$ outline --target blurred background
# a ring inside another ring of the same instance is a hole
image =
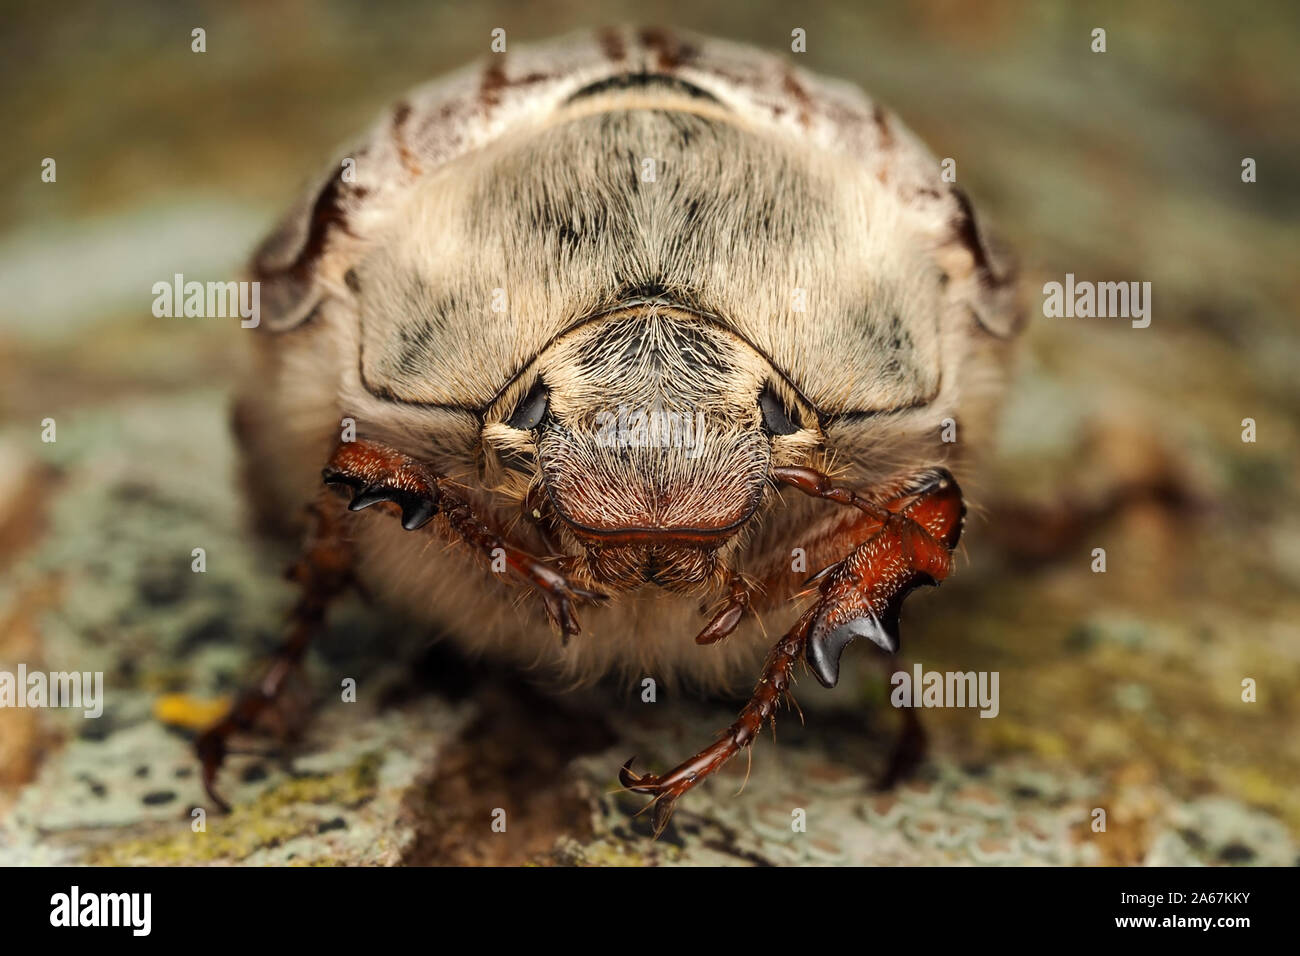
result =
[[[62,711],[0,710],[0,862],[683,863],[1297,863],[1300,816],[1300,504],[1297,477],[1300,262],[1300,8],[1294,4],[945,2],[809,4],[541,3],[85,3],[3,5],[0,49],[6,131],[0,197],[0,669],[103,670],[109,691],[105,717],[89,722]],[[734,799],[745,761],[685,801],[665,839],[649,844],[637,801],[610,795],[617,766],[634,752],[661,769],[688,754],[728,721],[740,700],[665,699],[648,709],[630,689],[601,687],[558,698],[436,650],[403,657],[400,623],[354,601],[338,617],[303,686],[321,705],[295,760],[239,756],[226,772],[236,812],[194,832],[192,809],[203,806],[185,734],[273,645],[292,592],[277,574],[287,557],[245,533],[226,420],[231,379],[246,341],[235,322],[154,318],[151,286],[179,272],[201,281],[231,277],[309,178],[409,87],[486,54],[494,27],[514,45],[580,28],[623,22],[665,24],[788,51],[792,28],[808,31],[798,66],[855,81],[896,111],[956,172],[993,230],[1019,251],[1031,321],[997,451],[973,490],[977,509],[957,575],[907,606],[904,651],[928,669],[999,670],[1002,713],[991,721],[957,710],[925,712],[932,757],[910,784],[884,793],[872,789],[898,726],[866,647],[845,655],[855,668],[832,693],[803,682],[807,727],[783,718],[777,745],[760,744],[746,794]],[[1069,274],[1097,281],[1150,281],[1153,322],[1139,331],[1123,320],[1043,318],[1042,285]],[[338,673],[364,675],[367,692],[353,710],[329,702]],[[510,839],[492,840],[489,811],[510,807]],[[809,808],[808,838],[789,834],[790,806]],[[191,550],[206,548],[208,573],[190,573]],[[193,28],[206,30],[206,53],[190,52]],[[56,420],[57,442],[40,441],[44,419]],[[1242,183],[1245,157],[1255,159],[1258,182]],[[1106,549],[1106,573],[1092,572],[1094,548]],[[57,181],[41,181],[43,159],[56,160]],[[1091,829],[1094,808],[1107,809],[1106,832]],[[1106,29],[1106,53],[1091,52],[1096,27]],[[1244,678],[1258,682],[1255,702],[1241,700]]]

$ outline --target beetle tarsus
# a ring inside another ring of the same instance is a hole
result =
[[[777,705],[787,695],[792,679],[792,668],[803,652],[815,608],[804,614],[790,631],[770,651],[753,694],[733,724],[710,746],[663,775],[636,775],[631,770],[631,759],[624,765],[618,776],[622,785],[633,792],[652,795],[654,836],[658,837],[667,825],[679,798],[753,742],[765,723],[774,718]]]

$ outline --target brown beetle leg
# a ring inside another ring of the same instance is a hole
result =
[[[341,444],[323,472],[324,482],[352,490],[349,510],[356,511],[384,502],[399,506],[403,528],[416,531],[440,514],[453,534],[470,545],[488,561],[501,556],[507,569],[534,589],[542,599],[549,619],[559,629],[563,642],[581,631],[573,606],[577,600],[596,602],[605,600],[607,595],[573,586],[568,578],[512,544],[482,521],[446,476],[437,473],[415,459],[375,442],[360,440]]]
[[[867,637],[891,654],[899,649],[899,617],[903,600],[917,587],[938,585],[951,571],[951,551],[958,544],[966,511],[957,483],[945,469],[932,469],[911,479],[894,497],[878,505],[847,489],[838,488],[824,475],[804,468],[776,468],[774,477],[811,495],[858,508],[866,517],[859,530],[865,539],[846,558],[814,576],[821,595],[819,613],[807,636],[806,661],[822,685],[832,688],[838,681],[839,659],[845,647],[857,637]]]
[[[301,586],[303,592],[291,612],[289,637],[277,652],[264,676],[256,685],[244,690],[224,717],[197,737],[194,749],[201,763],[202,783],[207,794],[221,810],[229,812],[229,805],[215,790],[216,776],[228,752],[228,741],[234,734],[252,729],[258,718],[277,699],[289,677],[301,661],[311,641],[322,627],[330,601],[352,583],[353,554],[340,532],[338,516],[332,502],[322,501],[310,507],[308,530],[300,558],[289,568],[287,576]]]
[[[731,635],[739,625],[750,608],[752,593],[750,588],[739,575],[733,573],[729,579],[730,593],[725,602],[695,639],[696,644],[704,645],[716,643]]]
[[[793,666],[803,651],[809,628],[814,616],[815,608],[804,614],[795,625],[769,653],[752,696],[736,720],[715,743],[662,776],[634,774],[631,768],[635,757],[626,761],[619,774],[620,784],[635,792],[653,795],[653,828],[656,838],[666,828],[679,798],[703,779],[718,770],[734,755],[751,744],[767,721],[774,718],[776,707],[782,697],[788,694]]]
[[[940,469],[921,474],[881,504],[833,484],[825,475],[804,468],[777,468],[774,477],[809,494],[862,510],[865,518],[855,526],[861,541],[846,557],[815,576],[820,598],[769,653],[751,699],[734,722],[713,745],[661,776],[634,774],[629,760],[620,771],[619,780],[628,789],[653,796],[655,836],[664,830],[680,797],[741,750],[750,745],[765,722],[774,717],[776,705],[789,691],[793,663],[802,655],[821,683],[831,687],[837,682],[840,653],[854,637],[867,636],[891,652],[897,649],[897,617],[903,598],[918,585],[936,584],[948,575],[965,512],[960,492],[950,474]]]

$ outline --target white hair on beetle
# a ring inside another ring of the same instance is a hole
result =
[[[453,478],[485,520],[516,530],[527,495],[544,488],[555,504],[613,525],[645,519],[710,526],[742,511],[750,488],[735,477],[764,474],[776,465],[831,465],[843,482],[868,490],[937,464],[960,470],[989,436],[1012,340],[1022,321],[1009,268],[980,235],[965,197],[941,179],[937,161],[899,121],[852,86],[811,75],[764,51],[701,37],[615,29],[512,50],[411,92],[344,156],[356,159],[356,182],[341,180],[338,160],[261,247],[254,261],[265,314],[237,412],[245,482],[263,519],[292,529],[339,437],[341,419]],[[747,524],[697,566],[678,553],[681,591],[631,587],[604,608],[583,608],[584,633],[563,649],[534,600],[500,583],[473,554],[369,513],[348,519],[368,590],[469,649],[549,668],[575,681],[613,672],[720,683],[751,673],[768,642],[754,619],[719,646],[697,648],[701,589],[717,588],[729,571],[755,579],[778,574],[799,542],[832,529],[842,516],[833,505],[773,493],[760,477],[760,502]],[[704,415],[696,447],[621,447],[600,442],[594,414],[622,407]],[[513,428],[509,419],[539,381],[548,389],[550,431]],[[792,419],[791,432],[766,435],[756,399],[766,387]],[[800,576],[787,573],[788,585],[762,595],[759,613],[783,616]],[[586,564],[602,561],[636,574],[636,554],[609,549]],[[562,527],[563,550],[582,560],[585,544]],[[951,417],[961,425],[957,444],[940,441],[941,423]]]

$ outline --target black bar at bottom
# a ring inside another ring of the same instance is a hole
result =
[[[33,938],[98,937],[126,944],[158,939],[181,945],[239,943],[337,944],[347,938],[380,942],[402,932],[429,944],[468,933],[496,944],[513,937],[534,944],[564,936],[580,949],[672,940],[699,943],[710,926],[736,942],[776,920],[794,934],[811,929],[861,935],[866,947],[895,932],[929,944],[947,939],[1016,941],[1107,938],[1184,941],[1195,935],[1229,945],[1260,929],[1274,936],[1294,926],[1298,869],[867,869],[593,870],[527,868],[507,870],[249,869],[67,869],[0,870],[0,912],[5,949]]]

